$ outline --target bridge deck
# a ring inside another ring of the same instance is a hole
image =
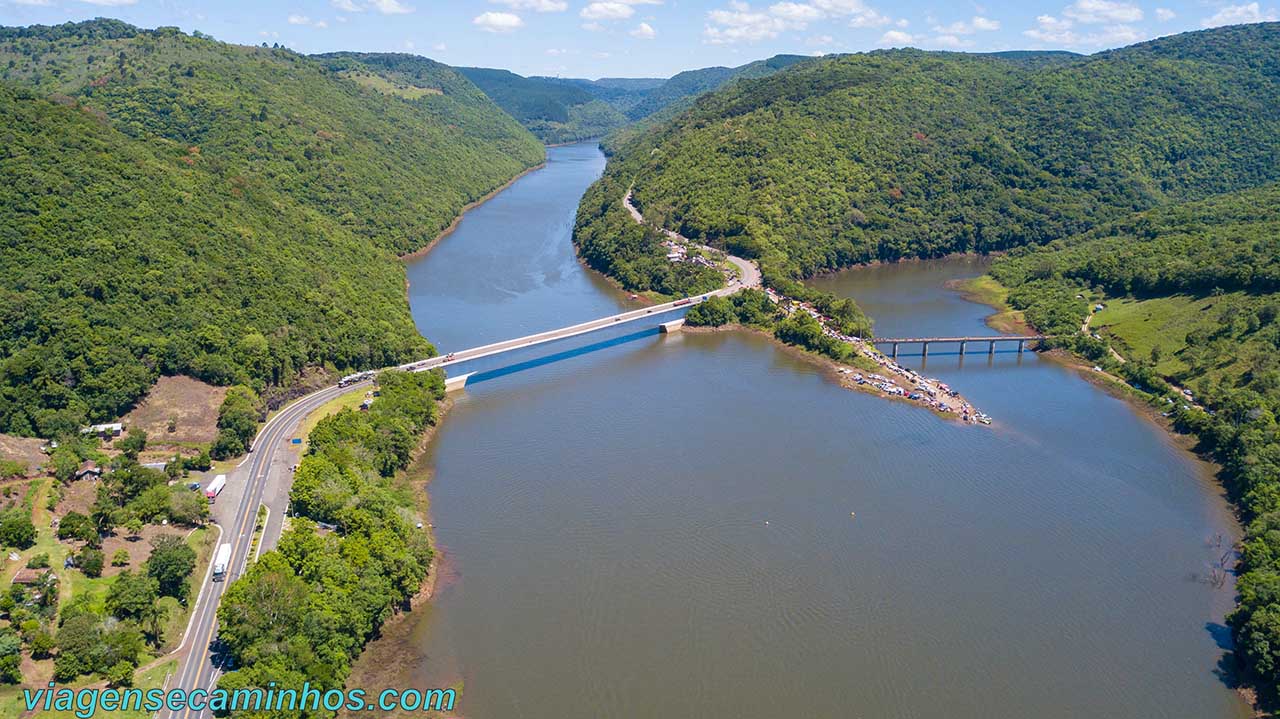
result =
[[[729,287],[653,306],[625,312],[565,327],[449,353],[444,355],[401,365],[397,369],[412,371],[424,371],[465,361],[474,360],[510,351],[530,347],[640,320],[672,311],[686,309],[700,303],[710,297],[730,294],[737,291],[739,287]]]
[[[871,341],[878,344],[898,343],[902,344],[917,343],[976,342],[993,341],[997,342],[1043,340],[1048,338],[1044,335],[1001,335],[997,336],[978,336],[944,337],[894,338],[876,338]]]

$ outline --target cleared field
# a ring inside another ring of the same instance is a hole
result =
[[[165,377],[159,379],[142,402],[121,420],[128,429],[140,428],[147,432],[150,445],[174,444],[209,444],[216,438],[218,412],[228,388],[213,386],[192,378],[180,376]],[[174,431],[169,431],[171,421]]]
[[[1197,298],[1181,295],[1142,300],[1128,299],[1109,299],[1104,310],[1096,313],[1091,326],[1094,331],[1110,336],[1124,356],[1139,359],[1151,359],[1153,348],[1157,348],[1157,371],[1166,376],[1176,376],[1188,371],[1190,366],[1181,355],[1186,346],[1187,333],[1200,329],[1214,329],[1220,326],[1222,310],[1233,302],[1244,299],[1243,293],[1231,293],[1218,296]]]
[[[42,439],[34,438],[18,437],[4,434],[0,434],[0,459],[14,461],[26,466],[28,473],[32,473],[46,461],[46,457],[40,448],[44,443]]]

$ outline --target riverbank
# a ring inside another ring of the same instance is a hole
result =
[[[416,594],[409,599],[407,607],[399,608],[385,621],[377,637],[366,645],[353,665],[346,681],[348,689],[418,688],[422,689],[410,670],[415,661],[422,658],[421,650],[413,643],[412,627],[419,612],[427,610],[439,587],[442,573],[448,571],[447,559],[437,542],[430,510],[429,485],[435,476],[427,452],[453,405],[453,400],[447,396],[437,404],[438,414],[437,421],[422,436],[412,455],[409,466],[402,474],[402,481],[415,498],[418,515],[422,517],[433,551],[426,578]],[[353,719],[364,714],[344,709],[337,714],[345,719]],[[462,695],[462,684],[459,680],[443,688],[454,688],[460,702]]]
[[[826,376],[844,388],[916,407],[922,406],[919,401],[910,399],[908,393],[896,393],[886,389],[884,383],[875,381],[873,373],[880,369],[885,369],[909,380],[919,378],[918,374],[894,364],[897,372],[875,363],[873,359],[859,353],[854,355],[855,359],[863,360],[866,364],[840,362],[826,355],[807,348],[782,342],[771,333],[761,328],[736,323],[717,326],[704,326],[684,325],[680,331],[692,334],[710,334],[726,332],[744,332],[767,339],[782,349],[785,353],[823,369]],[[956,402],[946,402],[943,407],[928,405],[924,406],[940,418],[960,422],[968,423],[963,406],[973,407],[958,395],[946,395],[945,391],[937,393]]]
[[[1105,371],[1100,371],[1094,363],[1066,349],[1056,348],[1047,350],[1037,350],[1040,357],[1071,369],[1084,379],[1112,396],[1126,401],[1145,418],[1160,426],[1183,448],[1192,451],[1196,443],[1192,435],[1179,432],[1168,417],[1151,404],[1149,395],[1134,388],[1122,378]],[[988,274],[974,278],[947,282],[947,287],[958,292],[966,300],[990,307],[994,312],[985,319],[988,326],[1003,332],[1036,333],[1037,329],[1027,321],[1021,312],[1011,307],[1007,300],[1009,290]],[[1117,360],[1123,363],[1125,360],[1111,349]]]
[[[480,198],[468,203],[461,208],[453,221],[432,240],[422,247],[412,252],[399,256],[400,260],[407,261],[425,256],[439,241],[453,233],[467,213],[471,210],[482,205],[508,188],[523,177],[546,166],[546,160],[522,171]]]

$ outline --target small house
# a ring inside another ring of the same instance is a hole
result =
[[[50,570],[46,568],[32,568],[24,567],[17,572],[13,578],[12,583],[28,586],[36,586],[41,584],[44,577]]]
[[[103,473],[102,469],[95,463],[91,461],[86,461],[82,463],[73,476],[75,480],[87,479],[91,479],[95,480],[100,479]]]
[[[108,423],[93,425],[81,430],[82,434],[95,434],[104,439],[109,439],[120,436],[123,432],[124,428],[122,423],[117,422],[115,423]]]

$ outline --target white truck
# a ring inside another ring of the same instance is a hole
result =
[[[231,543],[223,543],[219,547],[213,561],[212,577],[213,581],[219,581],[225,578],[231,557]]]
[[[226,476],[219,473],[208,486],[206,489],[206,496],[212,503],[224,488],[226,484]]]

